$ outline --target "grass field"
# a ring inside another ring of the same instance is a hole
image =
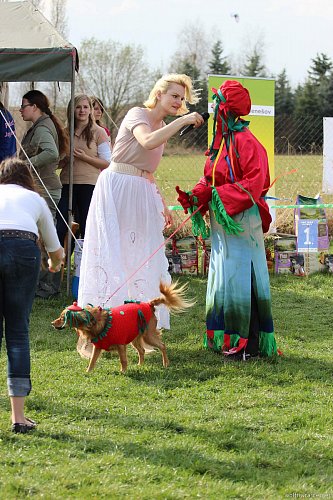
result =
[[[85,371],[87,363],[75,353],[75,332],[53,330],[50,323],[69,301],[64,295],[49,301],[35,300],[31,321],[32,372],[33,390],[27,401],[27,415],[39,421],[38,430],[32,435],[15,435],[10,432],[8,399],[6,395],[5,352],[1,354],[0,438],[1,454],[0,499],[40,498],[53,499],[63,498],[160,499],[274,499],[290,497],[333,497],[332,348],[332,275],[313,275],[307,279],[273,275],[271,282],[275,326],[278,345],[285,355],[276,361],[228,362],[223,357],[202,349],[201,339],[204,327],[205,278],[191,277],[188,296],[197,297],[197,304],[189,312],[172,318],[172,331],[163,333],[171,363],[169,369],[162,369],[160,353],[147,356],[145,367],[138,368],[135,353],[129,348],[129,369],[126,375],[119,374],[119,363],[116,356],[103,355],[95,371],[88,375]]]

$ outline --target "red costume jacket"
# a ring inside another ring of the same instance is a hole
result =
[[[151,318],[153,313],[151,306],[147,303],[136,303],[134,302],[111,308],[109,312],[111,321],[111,324],[107,331],[100,334],[98,338],[92,339],[92,341],[97,348],[107,350],[113,345],[126,345],[133,341],[140,331],[143,332]]]
[[[228,152],[225,144],[216,166],[215,171],[215,186],[227,213],[231,216],[235,215],[251,207],[254,204],[247,191],[251,194],[254,201],[258,206],[260,214],[262,220],[263,232],[267,232],[272,219],[266,202],[263,197],[266,195],[270,185],[270,179],[268,161],[266,150],[256,138],[247,128],[240,132],[235,132],[234,137],[235,141],[229,151],[232,156],[230,159],[230,165],[234,177],[233,182],[228,164],[226,158]],[[205,177],[201,178],[198,184],[212,185],[212,173],[214,162],[208,158],[205,164],[204,173]],[[246,191],[244,191],[237,183],[241,185]],[[237,150],[238,158],[236,155]]]

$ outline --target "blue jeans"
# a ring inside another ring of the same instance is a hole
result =
[[[40,266],[40,250],[36,243],[30,240],[15,238],[4,238],[0,237],[0,348],[4,331],[2,322],[5,322],[5,334],[8,362],[7,379],[9,396],[25,396],[29,394],[31,389],[30,368],[29,322]]]

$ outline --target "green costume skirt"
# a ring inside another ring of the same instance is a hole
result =
[[[228,353],[231,349],[246,348],[251,317],[251,288],[255,296],[258,308],[259,332],[259,356],[272,356],[277,354],[277,349],[274,334],[271,306],[269,275],[266,260],[261,220],[258,208],[255,204],[249,209],[233,217],[236,222],[240,223],[244,232],[237,235],[227,235],[221,226],[216,221],[211,211],[211,231],[212,245],[208,279],[206,303],[206,321],[207,331],[204,337],[204,346],[215,351]]]

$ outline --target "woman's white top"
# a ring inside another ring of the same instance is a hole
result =
[[[42,237],[45,248],[49,253],[58,250],[61,246],[56,231],[51,213],[44,199],[38,193],[34,192],[15,184],[0,184],[0,230],[8,229],[12,229],[32,232]]]

